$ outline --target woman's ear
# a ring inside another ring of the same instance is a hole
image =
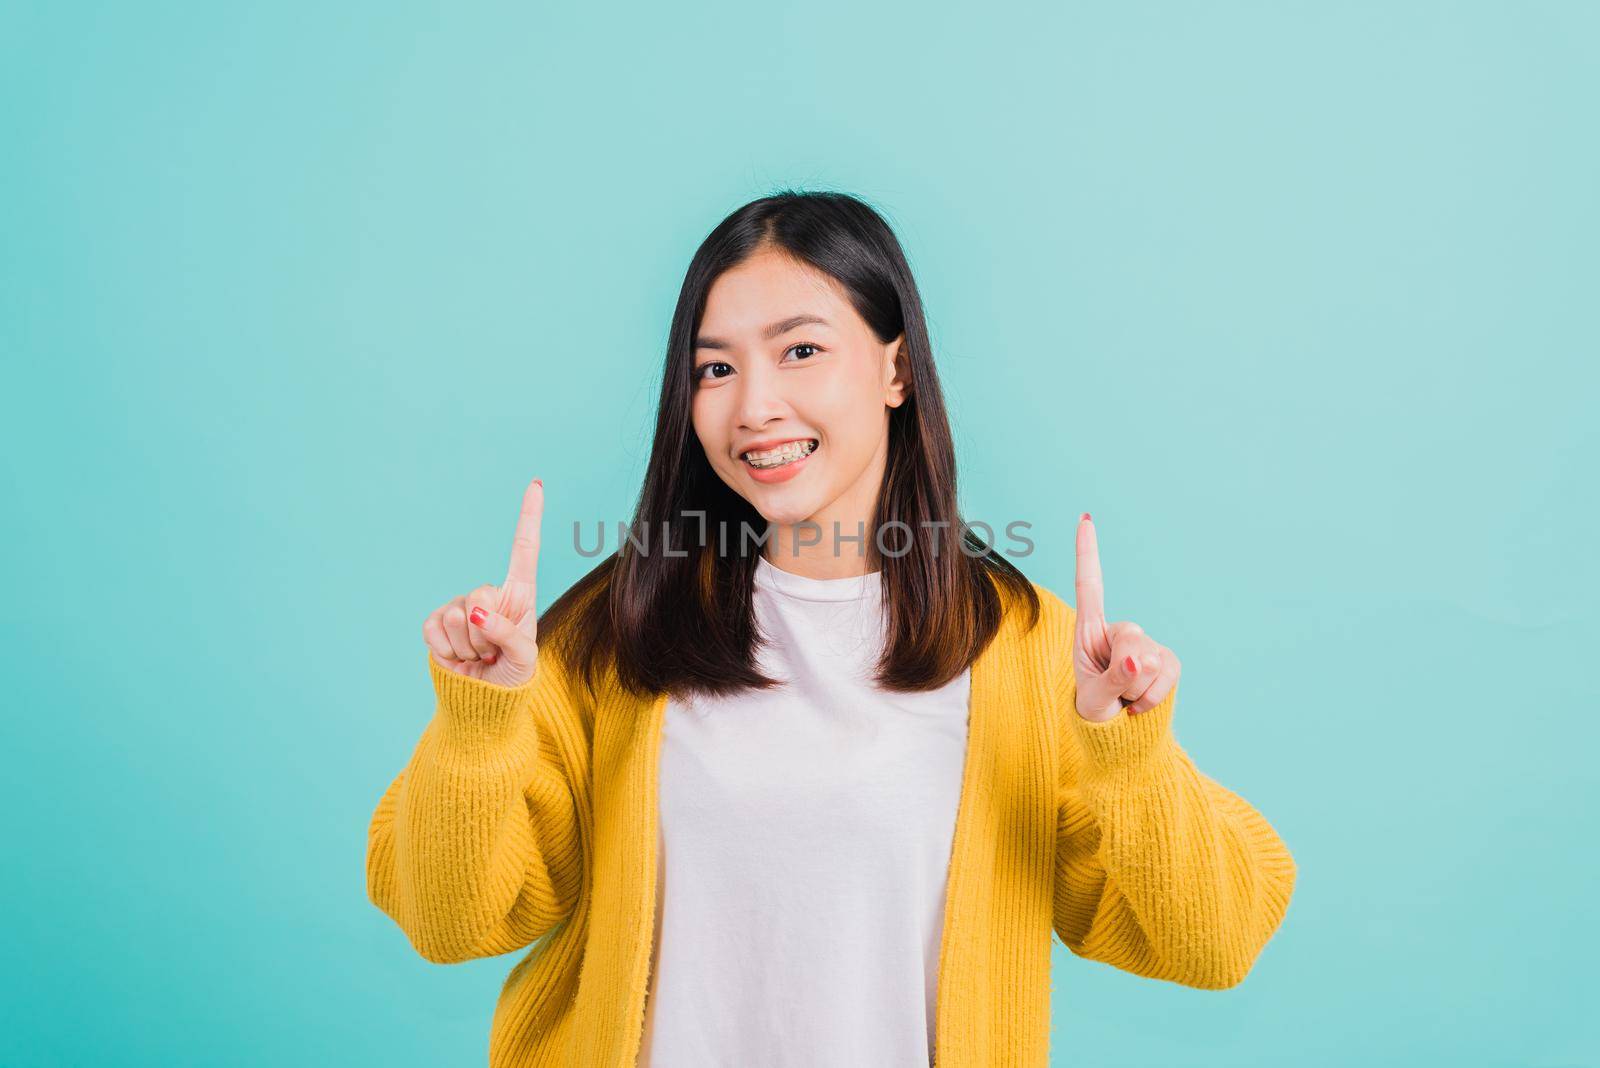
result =
[[[890,407],[898,407],[903,403],[909,391],[909,368],[903,333],[893,340],[885,349],[885,403]]]

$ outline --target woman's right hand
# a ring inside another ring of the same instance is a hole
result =
[[[525,490],[505,581],[499,586],[485,584],[438,607],[424,620],[423,637],[435,660],[442,666],[463,675],[508,687],[517,687],[532,679],[537,665],[535,583],[543,502],[542,480],[534,479]]]

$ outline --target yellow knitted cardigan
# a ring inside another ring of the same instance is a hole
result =
[[[967,752],[949,869],[937,988],[936,1063],[942,1068],[1049,1064],[1051,931],[1076,955],[1141,975],[1206,990],[1240,984],[1287,911],[1297,866],[1277,833],[1251,805],[1198,770],[1171,731],[1176,690],[1148,712],[1095,723],[1077,714],[1071,648],[1075,610],[1036,583],[1044,611],[1035,628],[1008,595],[1000,632],[972,665]],[[653,941],[657,862],[657,770],[666,695],[630,696],[610,674],[593,698],[571,679],[548,643],[542,643],[536,676],[518,689],[453,674],[427,657],[438,706],[407,764],[386,789],[371,819],[365,865],[368,895],[427,961],[447,964],[534,947],[511,969],[494,1011],[487,1054],[491,1068],[632,1066],[639,1055]]]

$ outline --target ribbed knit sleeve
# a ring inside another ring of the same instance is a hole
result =
[[[566,917],[577,897],[583,861],[573,796],[556,747],[543,738],[539,723],[571,723],[573,698],[558,660],[542,644],[535,677],[515,689],[456,674],[427,657],[437,708],[407,764],[384,791],[370,822],[366,866],[368,897],[399,925],[421,957],[437,963],[451,963],[510,952],[528,944]]]
[[[1158,705],[1135,716],[1124,710],[1106,722],[1088,721],[1075,710],[1076,688],[1069,655],[1057,689],[1061,751],[1054,915],[1055,932],[1074,954],[1137,974],[1203,989],[1224,989],[1241,983],[1284,917],[1297,876],[1294,860],[1278,834],[1251,805],[1198,770],[1171,730],[1178,686]]]

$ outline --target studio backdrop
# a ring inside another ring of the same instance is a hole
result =
[[[954,438],[962,513],[1029,538],[1018,568],[1071,601],[1079,515],[1093,513],[1111,618],[1135,620],[1183,658],[1175,734],[1198,765],[1267,815],[1299,870],[1288,913],[1241,984],[1211,991],[1143,978],[1051,945],[1052,1065],[1600,1065],[1593,997],[1597,704],[1595,331],[1600,11],[1588,3],[816,4],[44,4],[0,7],[0,355],[4,355],[5,687],[0,1065],[482,1065],[496,999],[521,953],[431,964],[367,895],[368,820],[435,711],[421,624],[443,600],[501,577],[524,486],[544,479],[540,609],[593,568],[593,525],[630,517],[648,464],[673,307],[694,249],[739,204],[782,189],[848,191],[891,223],[917,279]]]

